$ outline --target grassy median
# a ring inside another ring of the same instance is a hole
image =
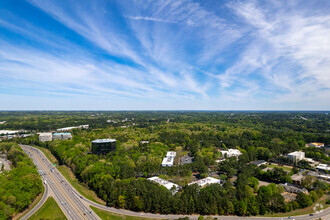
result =
[[[43,219],[52,220],[60,220],[67,219],[66,217],[58,205],[53,197],[49,197],[40,209],[29,218],[28,220],[39,220]]]

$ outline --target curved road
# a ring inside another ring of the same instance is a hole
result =
[[[43,183],[45,190],[43,195],[41,199],[36,206],[32,207],[34,208],[32,209],[26,214],[21,218],[19,219],[22,220],[26,220],[34,214],[45,202],[49,195],[48,190],[48,185]],[[42,173],[39,172],[39,173],[42,177]]]
[[[30,146],[22,145],[20,146],[27,152],[33,152],[33,155],[37,157],[38,159],[37,163],[43,164],[43,167],[50,172],[47,174],[52,176],[56,183],[57,184],[48,184],[54,187],[57,193],[60,189],[55,188],[62,188],[61,191],[65,191],[70,194],[73,199],[70,203],[77,203],[79,207],[88,206],[93,206],[100,209],[122,215],[136,216],[137,217],[147,218],[176,219],[182,217],[188,217],[191,219],[198,219],[199,215],[165,215],[139,212],[135,212],[127,210],[104,206],[87,199],[78,192],[69,184],[58,170],[54,168],[54,172],[49,171],[52,167],[50,162],[41,151],[36,148]],[[294,216],[293,219],[300,220],[319,219],[330,220],[330,208],[328,208],[319,213],[312,216],[306,215]],[[286,217],[250,217],[228,216],[212,216],[212,217],[220,219],[240,220],[244,218],[252,220],[274,220],[289,219]],[[88,219],[99,219],[99,217],[92,213],[88,212]],[[66,206],[60,205],[61,209],[67,211]],[[66,216],[70,219],[77,219],[76,216]],[[85,217],[80,219],[86,219]],[[35,164],[37,165],[34,159]],[[32,154],[28,154],[29,156]]]
[[[49,160],[45,156],[41,151],[35,148],[25,145],[21,145],[22,149],[32,158],[39,171],[45,184],[49,186],[49,189],[65,215],[68,219],[79,220],[84,219],[99,220],[100,218],[92,212],[88,205],[81,201],[81,200],[73,191],[71,186],[64,181],[62,177],[58,175],[59,173],[57,169],[53,167]]]

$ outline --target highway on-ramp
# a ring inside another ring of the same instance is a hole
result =
[[[123,209],[118,209],[111,207],[109,207],[99,204],[87,199],[74,189],[71,185],[55,167],[52,167],[51,163],[39,149],[25,145],[21,145],[24,151],[28,153],[29,156],[33,158],[39,170],[40,164],[46,172],[46,177],[51,190],[55,193],[55,197],[61,208],[65,212],[68,219],[100,219],[97,215],[92,212],[88,206],[93,206],[100,209],[122,215],[134,216],[144,218],[167,219],[175,219],[184,217],[188,217],[191,219],[198,219],[199,215],[165,215],[132,211]],[[255,217],[257,216],[250,217],[228,216],[211,216],[218,219],[235,220],[247,219],[252,220],[275,220],[288,219],[288,217]],[[291,219],[300,220],[318,219],[320,218],[324,220],[330,220],[330,207],[321,212],[313,215],[314,216],[305,215],[295,216]],[[65,201],[65,205],[61,203]],[[68,214],[70,210],[70,214]]]
[[[22,149],[32,158],[39,171],[45,184],[47,184],[49,188],[55,199],[64,213],[68,219],[77,220],[87,219],[96,220],[100,219],[97,215],[93,213],[91,209],[73,192],[73,188],[65,181],[62,176],[59,176],[59,172],[51,163],[40,150],[26,145],[21,145]]]

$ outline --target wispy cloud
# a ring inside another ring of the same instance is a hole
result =
[[[306,101],[313,103],[313,108],[330,109],[330,104],[326,97],[330,95],[330,17],[327,12],[330,6],[306,1],[302,4],[292,0],[289,5],[275,1],[228,1],[224,4],[220,2],[195,2],[191,0],[170,1],[79,1],[79,5],[75,1],[26,0],[31,4],[24,4],[26,14],[19,13],[16,6],[3,9],[3,15],[0,19],[0,27],[3,31],[0,43],[0,92],[4,94],[33,96],[74,97],[78,100],[110,99],[123,106],[125,101],[133,103],[129,106],[145,106],[140,103],[154,103],[151,108],[167,109],[177,104],[179,109],[190,108],[194,105],[209,109],[238,109],[286,108],[290,102],[299,109],[309,109],[305,105]],[[41,13],[35,17],[30,13]]]

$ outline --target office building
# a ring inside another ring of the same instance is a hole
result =
[[[52,133],[40,133],[39,136],[39,141],[44,142],[48,141],[52,141]]]
[[[179,187],[180,186],[176,184],[160,178],[155,176],[155,177],[148,178],[148,180],[155,182],[167,188],[168,190],[172,190],[173,188],[174,192],[174,193],[178,191]]]
[[[221,184],[221,180],[211,177],[206,177],[206,178],[193,182],[187,185],[189,185],[196,184],[202,187],[206,186],[210,184]]]
[[[242,153],[237,149],[227,149],[229,150],[221,151],[220,151],[222,155],[222,156],[227,157],[237,157],[241,155]]]
[[[54,133],[52,138],[53,140],[57,139],[64,140],[68,139],[72,139],[72,137],[71,133]]]
[[[114,139],[99,139],[92,141],[92,153],[97,154],[106,154],[110,152],[115,150],[116,148],[116,140]]]
[[[288,154],[288,158],[294,162],[297,162],[304,159],[305,157],[305,152],[297,151],[293,152]]]
[[[174,162],[174,158],[176,157],[176,152],[172,151],[168,151],[162,162],[162,166],[167,167],[165,166],[169,167],[173,166]]]

